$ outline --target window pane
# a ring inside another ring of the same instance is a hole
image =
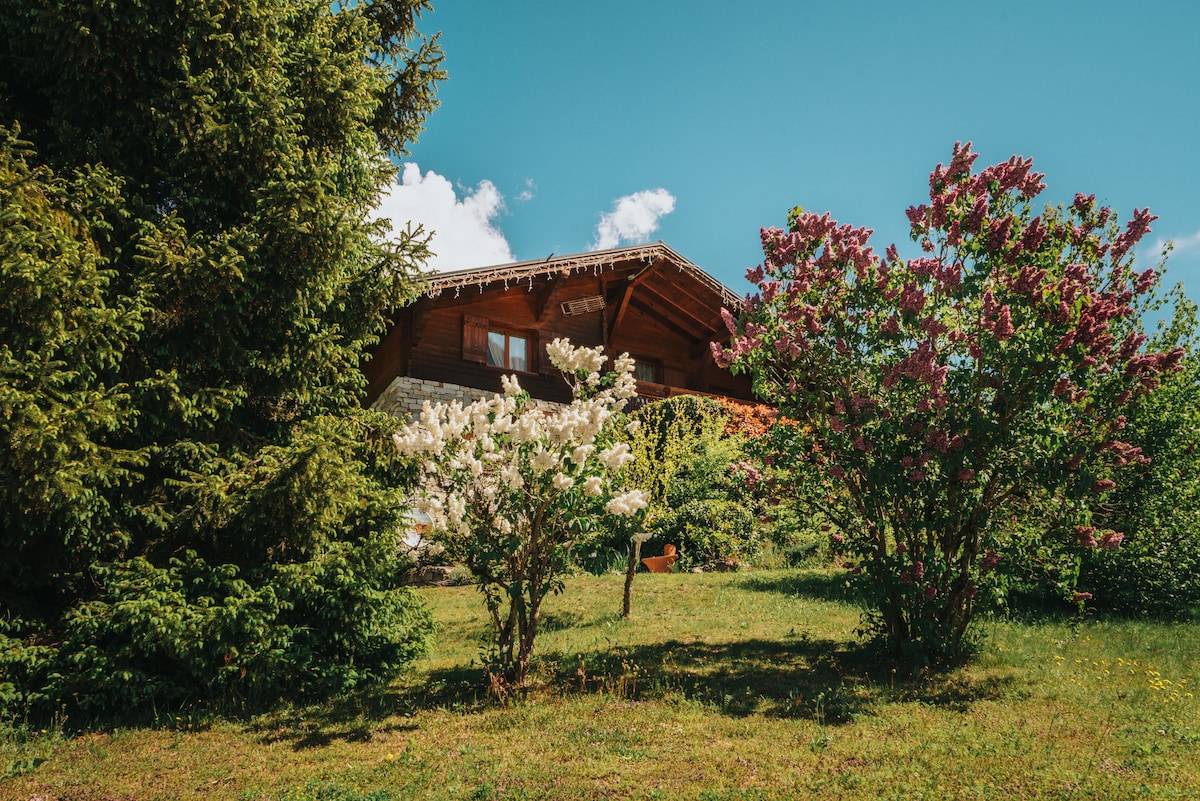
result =
[[[488,332],[487,364],[491,366],[500,367],[506,367],[505,360],[505,335],[498,332]]]
[[[522,371],[528,371],[527,346],[526,338],[509,335],[509,363],[508,367],[513,370]]]
[[[639,360],[635,362],[634,378],[639,381],[657,383],[657,370],[655,364]]]

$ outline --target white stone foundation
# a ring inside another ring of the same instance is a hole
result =
[[[440,381],[397,376],[371,406],[373,410],[381,411],[406,420],[418,418],[425,402],[433,404],[457,401],[467,405],[481,398],[494,396],[495,392]],[[533,398],[530,403],[531,407],[550,411],[560,409],[562,404]]]

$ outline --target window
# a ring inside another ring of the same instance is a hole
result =
[[[534,372],[544,361],[538,358],[539,334],[533,331],[505,330],[485,317],[463,314],[462,359],[500,369],[524,372]]]
[[[635,358],[634,371],[634,378],[638,381],[653,383],[662,383],[660,377],[660,366],[659,362],[639,358]]]
[[[487,354],[486,363],[490,366],[525,372],[529,371],[528,344],[528,337],[501,331],[489,330],[487,337]]]

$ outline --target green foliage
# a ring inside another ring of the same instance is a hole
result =
[[[1140,209],[1126,225],[1082,193],[1069,206],[1035,208],[1034,199],[1045,187],[1029,160],[1016,157],[973,174],[971,145],[956,144],[950,166],[938,165],[930,176],[929,203],[908,209],[912,237],[924,254],[907,260],[891,245],[881,257],[868,242],[871,233],[795,207],[785,230],[763,229],[764,264],[749,272],[761,291],[749,298],[740,319],[726,319],[734,339],[716,354],[719,362],[754,375],[756,391],[801,425],[780,459],[800,471],[806,500],[841,529],[851,570],[874,600],[868,623],[892,651],[928,663],[949,664],[966,653],[970,626],[999,560],[1042,548],[1111,549],[1120,543],[1120,533],[1101,527],[1098,513],[1127,470],[1144,459],[1123,432],[1125,408],[1179,369],[1185,352],[1176,342],[1160,342],[1156,351],[1139,330],[1141,310],[1158,277],[1154,268],[1134,273],[1132,252],[1155,217]],[[1052,525],[1002,527],[996,522],[1035,503],[1054,504]]]
[[[825,566],[832,559],[844,556],[844,545],[834,540],[839,537],[834,526],[820,508],[831,501],[829,494],[815,476],[809,459],[793,459],[792,455],[802,453],[811,446],[811,435],[802,427],[789,420],[777,421],[747,442],[746,484],[756,498],[767,522],[767,536],[776,554],[789,566]]]
[[[763,539],[752,502],[731,466],[742,454],[738,443],[706,432],[697,439],[682,445],[692,447],[691,459],[678,466],[671,480],[664,503],[652,520],[651,529],[659,543],[675,543],[681,552],[680,563],[684,568],[727,560],[750,562],[758,555]]]
[[[397,475],[370,465],[371,459],[390,458],[390,443],[362,445],[353,419],[323,417],[298,430],[297,441],[259,451],[259,461],[236,477],[247,485],[216,496],[198,497],[192,513],[207,506],[204,520],[195,521],[197,548],[209,537],[225,544],[225,561],[217,563],[188,548],[159,567],[145,557],[91,564],[89,573],[102,590],[64,615],[55,647],[25,645],[10,634],[0,663],[24,692],[8,699],[44,713],[66,705],[80,722],[133,710],[170,707],[204,699],[230,709],[285,698],[308,697],[343,692],[366,682],[386,679],[423,651],[433,621],[409,589],[400,587],[394,567],[401,531],[393,522],[400,496],[380,485]],[[287,559],[249,551],[262,547],[298,550]],[[289,542],[281,533],[300,532],[307,538]],[[364,419],[386,426],[392,421],[364,414]]]
[[[714,399],[697,395],[682,395],[644,405],[630,416],[640,424],[629,445],[636,458],[625,470],[627,478],[657,502],[665,502],[673,478],[694,454],[697,440],[706,435],[713,437],[719,436],[725,424],[726,414],[723,406]]]
[[[716,399],[694,395],[682,395],[646,405],[630,416],[641,424],[629,442],[636,459],[625,470],[624,476],[629,483],[647,493],[650,501],[648,527],[658,545],[647,547],[650,553],[660,552],[663,544],[675,544],[680,554],[679,566],[686,568],[724,560],[752,561],[759,552],[764,538],[758,518],[759,503],[735,465],[745,458],[745,440],[740,436],[725,433],[730,410]],[[623,552],[628,548],[628,541],[609,536],[598,543],[598,547]]]
[[[1099,609],[1130,616],[1189,617],[1200,611],[1200,475],[1200,364],[1197,360],[1196,308],[1177,287],[1173,294],[1174,320],[1158,334],[1152,348],[1186,341],[1189,354],[1180,373],[1164,378],[1162,386],[1151,395],[1136,398],[1125,411],[1126,423],[1121,438],[1138,447],[1150,461],[1138,464],[1125,474],[1097,514],[1098,525],[1125,533],[1121,548],[1085,553],[1081,566],[1080,587],[1091,592]]]
[[[419,230],[389,240],[369,215],[382,187],[395,175],[391,157],[415,137],[434,101],[441,53],[414,30],[423,0],[331,4],[310,0],[198,1],[167,9],[139,0],[110,2],[0,1],[0,532],[0,587],[6,648],[0,658],[0,709],[46,715],[60,702],[89,715],[126,712],[135,701],[196,699],[268,701],[272,695],[340,690],[388,674],[414,653],[430,623],[411,596],[394,586],[396,486],[406,468],[385,443],[390,425],[358,410],[364,380],[357,367],[396,304],[406,299],[427,246]]]
[[[505,392],[464,407],[457,402],[433,407],[394,438],[397,449],[419,462],[420,478],[414,500],[418,510],[430,516],[434,537],[451,559],[467,566],[476,578],[492,620],[493,634],[484,655],[493,691],[525,690],[544,599],[561,591],[574,550],[604,527],[627,539],[637,531],[646,501],[640,489],[626,491],[612,477],[633,459],[627,444],[616,440],[621,411],[634,392],[633,361],[626,353],[615,360],[613,373],[599,374],[606,360],[601,348],[573,348],[566,339],[555,339],[547,348],[548,357],[572,388],[573,403],[549,413],[535,407],[512,375],[503,377]]]
[[[60,559],[78,566],[106,546],[115,513],[105,491],[128,484],[149,459],[146,448],[122,448],[112,442],[135,425],[137,415],[130,385],[120,380],[118,366],[141,329],[149,310],[144,298],[123,296],[112,285],[116,274],[99,250],[108,230],[104,220],[117,203],[121,183],[101,168],[58,179],[50,170],[30,163],[35,154],[10,131],[0,126],[0,439],[0,547],[7,558],[0,559],[0,597],[11,603],[37,586],[31,563]]]
[[[1164,377],[1155,392],[1133,398],[1123,409],[1120,440],[1139,449],[1142,457],[1123,469],[1115,488],[1090,512],[1092,526],[1122,533],[1121,547],[1081,549],[1045,533],[1070,529],[1069,506],[1060,495],[1033,488],[1015,500],[993,523],[1008,540],[1025,545],[1006,554],[989,584],[989,595],[998,607],[1013,612],[1056,609],[1082,603],[1088,609],[1129,617],[1189,618],[1200,605],[1200,539],[1194,523],[1200,518],[1200,374],[1194,356],[1188,355],[1180,372]],[[1196,326],[1194,306],[1176,286],[1166,297],[1154,300],[1153,307],[1172,303],[1175,317],[1163,325],[1150,346],[1161,349],[1183,343],[1195,354]],[[1103,456],[1103,450],[1088,455],[1093,462]]]

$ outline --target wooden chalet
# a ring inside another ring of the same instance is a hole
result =
[[[396,316],[392,327],[363,366],[368,382],[368,404],[402,415],[418,412],[424,400],[469,400],[501,390],[501,376],[513,372],[534,398],[552,402],[569,402],[569,388],[547,359],[544,346],[557,337],[567,337],[576,345],[603,346],[610,357],[625,351],[635,358],[640,402],[687,393],[703,393],[753,401],[749,379],[716,366],[709,343],[729,340],[719,309],[741,307],[742,298],[661,242],[651,244],[429,275],[426,292]]]

